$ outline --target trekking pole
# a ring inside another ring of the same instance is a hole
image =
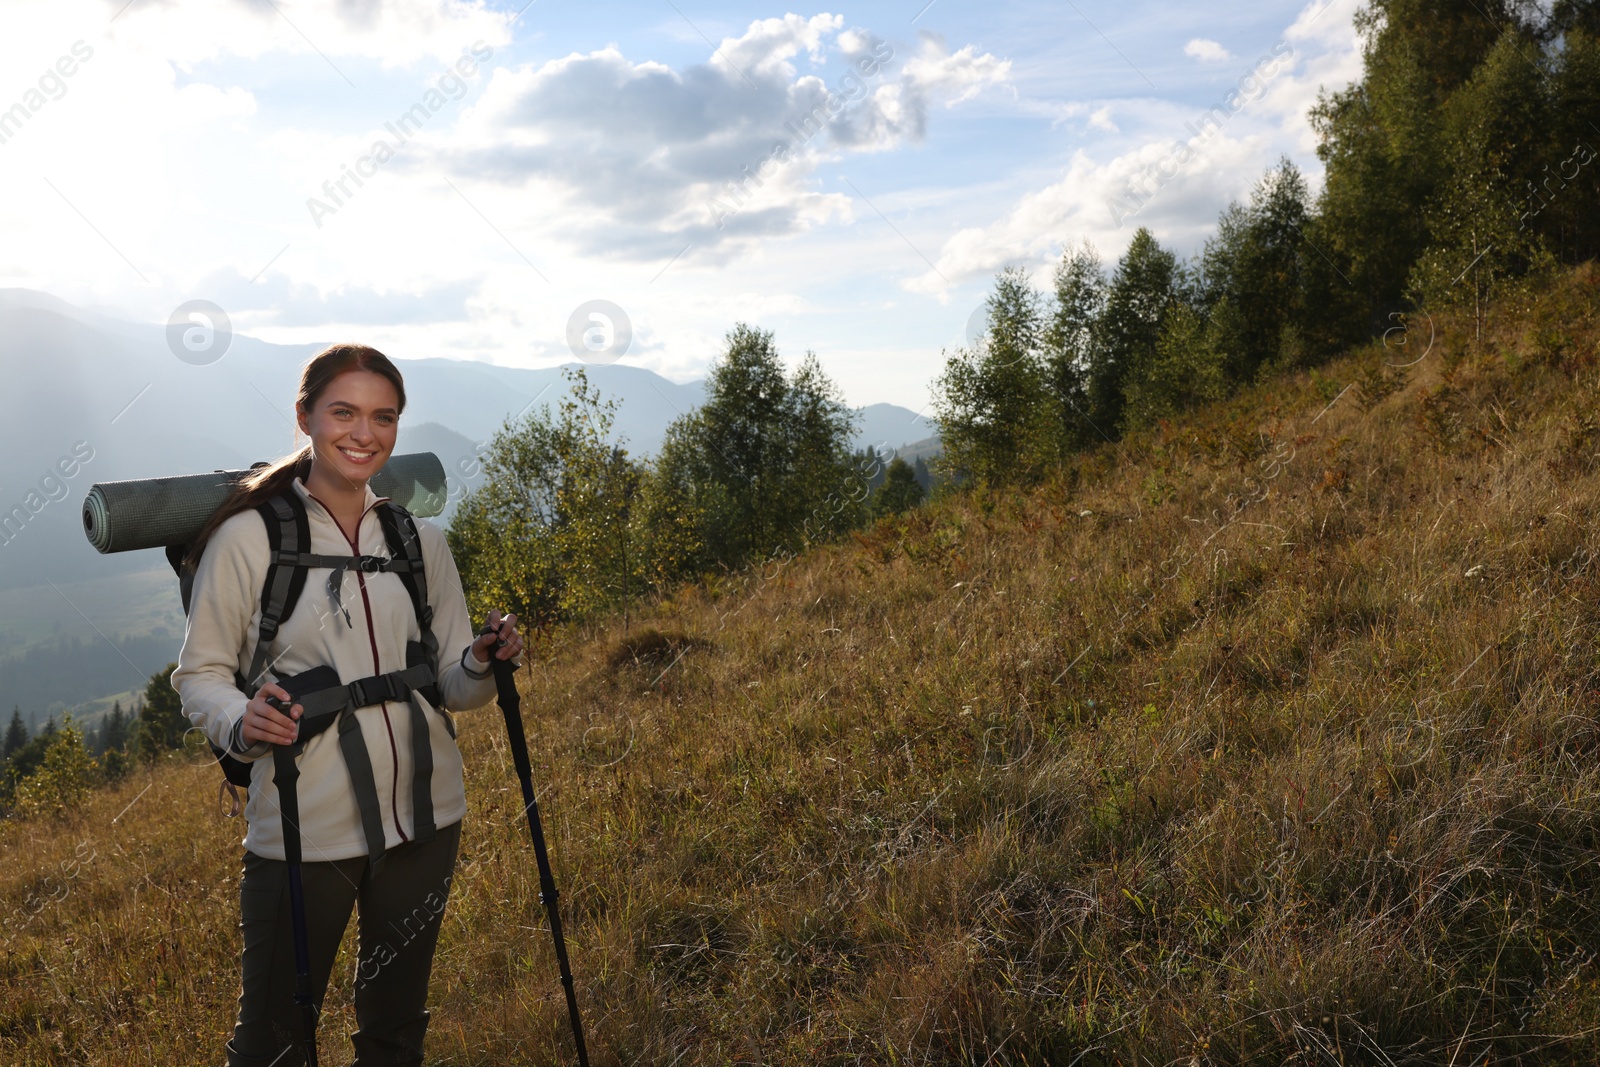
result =
[[[531,765],[520,712],[520,697],[515,686],[515,668],[509,659],[492,658],[497,690],[498,703],[503,713],[513,759],[520,781],[525,810],[532,839],[540,878],[540,898],[547,908],[561,980],[564,989],[580,1067],[589,1067],[581,1021],[557,906],[558,894],[549,862],[532,781]],[[488,634],[496,631],[486,624],[481,633]],[[495,648],[503,647],[504,642],[500,639]]]
[[[316,1032],[318,1023],[317,1011],[311,991],[307,927],[300,864],[289,866],[288,874],[294,932],[296,967],[296,983],[295,1002],[302,1007],[303,1042],[306,1067],[318,1067]]]
[[[316,1040],[318,1012],[311,988],[307,925],[301,867],[302,860],[296,782],[298,769],[290,746],[279,745],[274,747],[275,783],[279,791],[280,808],[283,821],[296,971],[295,1003],[301,1007],[303,1031],[302,1040],[307,1067],[318,1067]],[[272,706],[286,712],[289,706],[273,696],[266,700]]]

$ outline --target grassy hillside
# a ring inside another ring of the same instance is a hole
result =
[[[1600,731],[1595,638],[1600,625],[1599,275],[1579,273],[1474,353],[1446,322],[1427,326],[1097,454],[1036,490],[948,499],[835,546],[648,609],[628,635],[609,625],[565,636],[526,672],[525,711],[593,1060],[598,1064],[1025,1064],[1593,1062],[1600,1053]],[[239,826],[214,814],[215,774],[177,760],[101,794],[71,819],[0,824],[0,909],[9,912],[0,975],[0,1061],[22,1064],[219,1062],[234,1010]],[[499,718],[491,709],[461,717],[471,810],[434,979],[431,1063],[571,1063],[563,1005]],[[354,934],[329,992],[323,1062],[347,1063]]]

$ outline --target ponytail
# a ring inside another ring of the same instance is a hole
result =
[[[290,489],[295,478],[303,480],[309,475],[313,447],[308,443],[298,451],[269,465],[252,469],[235,486],[229,498],[208,520],[186,552],[183,561],[184,568],[192,574],[197,567],[200,556],[213,533],[228,519],[239,512],[250,510]]]

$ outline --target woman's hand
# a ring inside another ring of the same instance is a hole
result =
[[[296,703],[285,713],[276,709],[266,702],[266,697],[270,696],[285,702],[290,700],[290,694],[280,686],[270,682],[263,685],[249,702],[241,722],[240,736],[248,744],[263,741],[276,745],[292,745],[296,739],[298,731],[297,721],[303,712],[302,706]]]
[[[486,628],[492,628],[493,632],[480,634],[471,647],[471,656],[478,663],[487,665],[491,663],[491,655],[499,659],[512,659],[521,653],[524,647],[522,638],[516,629],[516,614],[502,616],[498,608],[490,611]],[[504,647],[495,648],[497,641],[504,641]]]

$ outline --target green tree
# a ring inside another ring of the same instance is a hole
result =
[[[1433,309],[1458,307],[1472,312],[1475,339],[1481,341],[1492,302],[1509,289],[1521,288],[1516,280],[1546,261],[1535,236],[1519,228],[1515,209],[1502,195],[1506,185],[1503,174],[1469,152],[1457,153],[1458,169],[1429,207],[1427,218],[1433,241],[1407,277],[1409,293],[1415,303]]]
[[[29,735],[20,713],[20,708],[14,706],[13,714],[4,739],[3,752],[0,757],[4,759],[10,759],[12,755],[26,745],[29,739]]]
[[[626,607],[640,591],[659,580],[661,569],[654,554],[667,542],[648,531],[649,509],[640,505],[647,473],[612,436],[616,405],[590,386],[582,368],[565,371],[571,387],[553,417],[547,406],[501,428],[484,452],[485,481],[460,504],[447,535],[458,562],[470,609],[481,617],[496,605],[514,611],[533,628],[547,627],[618,604]]]
[[[457,564],[470,612],[478,619],[494,608],[515,613],[531,630],[552,625],[563,617],[564,578],[559,552],[552,533],[557,520],[566,427],[559,425],[546,405],[500,427],[482,454],[483,481],[459,503],[447,531],[447,539]]]
[[[1168,316],[1179,295],[1179,268],[1174,254],[1162,248],[1148,229],[1140,226],[1114,273],[1107,291],[1104,310],[1097,321],[1088,389],[1092,418],[1098,426],[1123,428],[1128,378],[1135,368],[1148,368],[1157,361],[1156,348]]]
[[[1298,320],[1293,323],[1309,360],[1324,359],[1359,343],[1371,335],[1368,300],[1355,286],[1334,240],[1329,232],[1329,223],[1319,212],[1308,216],[1304,231],[1306,253],[1301,257],[1302,295]]]
[[[1305,230],[1310,215],[1306,185],[1297,168],[1285,157],[1257,183],[1247,207],[1232,203],[1220,216],[1216,235],[1207,241],[1202,255],[1200,288],[1204,302],[1212,312],[1209,338],[1224,361],[1224,369],[1231,386],[1253,383],[1261,370],[1293,363],[1301,354],[1295,343],[1306,299]]]
[[[178,665],[174,662],[151,676],[145,690],[136,733],[136,745],[145,759],[153,759],[161,752],[180,747],[184,736],[191,724],[183,712],[181,698],[171,683],[171,675]]]
[[[15,781],[13,802],[14,810],[21,815],[65,814],[78,809],[98,777],[97,765],[87,749],[82,733],[69,717],[61,729],[53,732],[43,749],[36,769]]]
[[[739,323],[728,333],[726,351],[707,376],[707,403],[682,421],[685,433],[669,439],[662,452],[677,444],[688,447],[694,496],[707,520],[701,534],[715,561],[736,564],[764,552],[777,544],[775,511],[784,505],[778,498],[786,465],[782,457],[788,382],[770,333]]]
[[[562,563],[561,607],[568,617],[580,617],[615,604],[627,606],[645,583],[650,571],[640,546],[648,540],[638,535],[644,516],[633,507],[645,472],[619,444],[610,441],[616,402],[601,400],[580,369],[572,373],[573,387],[563,403],[559,452],[561,476],[556,496],[557,510],[553,534],[557,554]]]
[[[32,775],[43,763],[46,755],[55,739],[58,730],[52,716],[41,730],[19,748],[6,760],[3,771],[0,775],[0,808],[9,809],[13,806],[18,785]]]
[[[1513,186],[1502,191],[1508,201],[1549,166],[1561,146],[1551,133],[1559,117],[1553,113],[1550,85],[1552,80],[1534,32],[1509,25],[1485,54],[1468,79],[1456,89],[1441,109],[1439,149],[1446,164],[1443,175],[1453,174],[1460,161],[1451,154],[1463,151],[1502,174]]]
[[[116,700],[112,709],[103,724],[99,736],[99,752],[121,751],[126,747],[129,739],[129,718],[122,709],[120,700]]]
[[[1094,356],[1097,323],[1104,310],[1107,286],[1102,263],[1093,246],[1085,240],[1078,248],[1065,252],[1054,276],[1054,308],[1044,335],[1047,386],[1052,396],[1052,405],[1061,418],[1059,446],[1063,452],[1079,449],[1110,437],[1109,429],[1096,426],[1090,419],[1089,382]]]
[[[875,445],[868,446],[852,454],[852,462],[856,470],[863,472],[866,479],[866,485],[869,492],[875,492],[886,480],[888,467],[894,457],[886,453],[880,453]]]
[[[1050,388],[1041,300],[1020,268],[1002,270],[986,305],[989,325],[985,336],[974,349],[960,348],[947,356],[944,371],[934,386],[934,409],[943,451],[935,465],[957,481],[990,484],[1031,481],[1055,458],[1062,422]]]
[[[709,551],[703,540],[706,514],[687,469],[691,448],[682,441],[687,426],[681,425],[668,429],[668,438],[679,437],[678,445],[669,453],[665,450],[645,470],[639,486],[635,508],[642,520],[640,527],[644,579],[647,585],[659,592],[709,566]]]
[[[1570,39],[1576,34],[1585,34],[1592,38],[1600,37],[1600,0],[1557,0],[1552,9],[1547,32],[1553,35],[1560,35]]]
[[[1206,321],[1194,307],[1185,302],[1175,302],[1164,319],[1161,331],[1153,350],[1136,352],[1135,361],[1125,383],[1124,425],[1127,429],[1149,425],[1204,402],[1221,398],[1226,392],[1226,382],[1221,358],[1209,338]]]
[[[815,353],[809,351],[791,379],[787,414],[786,497],[797,505],[783,520],[786,531],[800,531],[801,538],[794,548],[830,539],[865,522],[872,479],[881,473],[882,465],[875,453],[857,454],[849,447],[857,419],[847,406],[836,383],[826,376]]]
[[[1499,38],[1501,26],[1525,27],[1530,7],[1515,0],[1374,0],[1356,16],[1363,39],[1364,78],[1346,89],[1321,96],[1310,117],[1320,139],[1318,154],[1326,166],[1320,206],[1327,252],[1350,279],[1372,316],[1403,305],[1407,275],[1430,241],[1423,210],[1449,175],[1442,110],[1453,93],[1468,81]]]
[[[1540,161],[1539,169],[1516,194],[1524,211],[1536,209],[1546,243],[1563,262],[1575,263],[1600,257],[1600,215],[1593,208],[1600,200],[1600,2],[1585,0],[1579,3],[1557,3],[1554,24],[1563,35],[1564,48],[1555,56],[1550,105],[1554,145],[1550,159]]]
[[[916,507],[923,503],[924,489],[917,479],[914,468],[898,455],[889,464],[883,484],[873,497],[875,515],[879,517],[899,514]]]
[[[690,573],[718,566],[734,566],[778,552],[793,552],[809,540],[828,537],[861,522],[862,475],[853,466],[848,442],[856,420],[811,352],[792,376],[786,375],[770,332],[740,324],[728,332],[726,349],[707,374],[707,403],[670,425],[653,470],[649,492],[653,531],[663,522],[677,549],[688,550],[680,569]]]
[[[132,769],[133,763],[124,749],[112,748],[106,750],[98,759],[100,770],[105,781],[113,783],[122,779]]]
[[[1536,47],[1532,35],[1509,27],[1443,108],[1441,140],[1449,167],[1423,212],[1429,243],[1407,277],[1408,296],[1415,302],[1431,308],[1460,307],[1472,312],[1475,336],[1480,342],[1491,305],[1497,297],[1521,287],[1518,280],[1549,264],[1536,219],[1533,226],[1515,200],[1515,190],[1528,185],[1540,159],[1549,160],[1554,148],[1548,134],[1551,118],[1540,71],[1530,68],[1530,51]]]

